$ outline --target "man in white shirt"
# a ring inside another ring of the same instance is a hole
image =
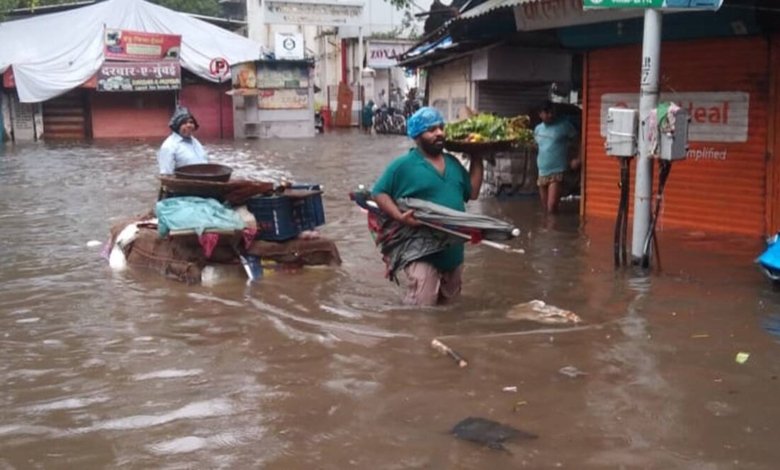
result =
[[[198,140],[193,136],[193,132],[199,128],[197,121],[187,108],[178,106],[169,122],[169,126],[173,132],[164,141],[158,153],[158,161],[161,175],[173,175],[175,169],[187,165],[208,163],[208,155]]]

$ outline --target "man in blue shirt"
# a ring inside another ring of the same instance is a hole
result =
[[[539,114],[542,121],[534,130],[534,137],[538,147],[537,163],[539,174],[537,182],[542,205],[547,213],[553,213],[557,212],[563,186],[564,173],[568,167],[570,146],[578,133],[567,120],[556,118],[553,102],[548,101],[543,104]]]
[[[176,168],[188,165],[208,163],[208,156],[201,144],[192,134],[199,127],[197,121],[186,107],[178,107],[169,122],[169,126],[173,132],[164,141],[158,153],[158,161],[161,175],[172,175]]]
[[[429,201],[460,211],[465,211],[465,202],[478,197],[483,177],[483,163],[480,157],[472,157],[469,172],[454,156],[444,153],[444,118],[435,108],[423,107],[410,116],[407,125],[407,135],[416,141],[417,146],[391,162],[372,189],[373,198],[384,213],[393,219],[406,225],[414,227],[421,225],[410,210],[402,213],[394,201],[401,198],[414,198]],[[462,243],[413,261],[405,266],[404,270],[409,280],[405,303],[416,305],[434,305],[448,301],[458,296],[461,290],[461,275],[463,267],[464,249]]]

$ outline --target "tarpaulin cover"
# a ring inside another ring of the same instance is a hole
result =
[[[244,37],[187,15],[141,0],[108,0],[96,4],[63,12],[47,14],[31,18],[0,23],[0,74],[12,65],[18,95],[21,102],[31,103],[45,101],[80,86],[95,74],[104,61],[104,28],[178,35],[182,36],[180,59],[183,67],[206,80],[216,82],[226,78],[210,75],[209,66],[213,59],[224,59],[230,64],[258,60],[261,55],[261,45]]]
[[[161,200],[157,202],[155,211],[158,219],[158,232],[161,237],[166,237],[171,230],[192,230],[200,236],[206,229],[219,230],[241,230],[245,229],[245,224],[239,215],[233,210],[222,205],[214,199],[195,197],[175,197]]]
[[[777,242],[780,237],[780,232],[769,239],[767,249],[755,260],[759,265],[763,267],[766,275],[775,281],[780,281],[780,243]]]

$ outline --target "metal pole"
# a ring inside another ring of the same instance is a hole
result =
[[[358,64],[357,81],[357,90],[358,102],[362,101],[361,100],[362,92],[362,82],[363,60],[363,29],[361,25],[358,28],[359,39],[358,37],[358,56],[357,60]],[[362,127],[360,112],[358,114],[358,128]]]
[[[362,26],[358,26],[358,48],[356,61],[357,71],[356,83],[359,85],[362,84],[363,57],[364,52],[363,33]]]
[[[644,125],[653,109],[657,107],[659,95],[660,58],[662,23],[662,14],[659,10],[645,9],[644,21],[639,116],[640,121],[639,138],[639,155],[637,161],[635,181],[633,228],[632,233],[632,261],[635,265],[640,261],[643,255],[644,242],[650,225],[652,186],[652,173],[653,165],[650,157],[651,149],[649,144],[644,137]]]

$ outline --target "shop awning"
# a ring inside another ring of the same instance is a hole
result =
[[[502,8],[511,8],[519,5],[544,1],[542,0],[489,0],[474,8],[467,10],[451,20],[454,22],[472,19]]]
[[[619,20],[644,16],[644,10],[635,8],[631,9],[619,9],[583,10],[582,2],[567,0],[488,0],[478,6],[464,12],[449,22],[454,23],[473,20],[484,15],[503,9],[512,9],[518,31],[532,31]]]

